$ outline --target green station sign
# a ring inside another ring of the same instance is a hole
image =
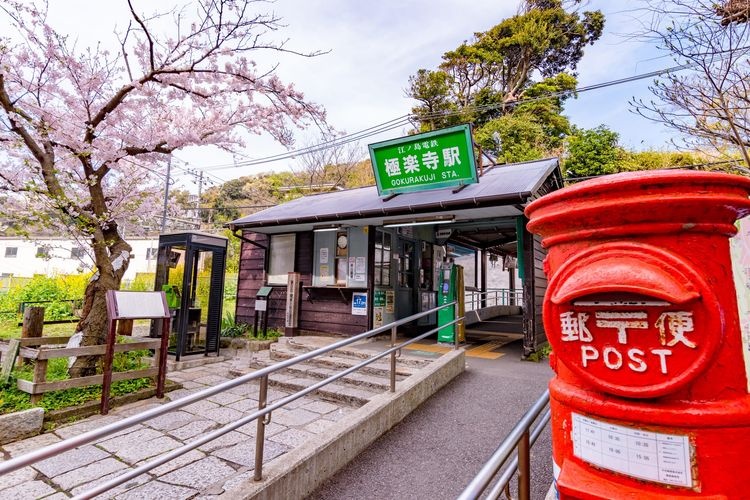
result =
[[[478,182],[469,125],[462,125],[453,127],[372,144],[368,146],[379,195],[384,196],[393,194],[451,187]]]

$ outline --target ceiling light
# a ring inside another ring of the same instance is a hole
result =
[[[451,223],[455,221],[453,216],[438,216],[431,218],[419,218],[407,220],[394,220],[383,224],[383,227],[393,228],[394,227],[400,227],[424,225],[430,225]]]

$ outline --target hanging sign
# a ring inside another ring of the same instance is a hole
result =
[[[372,144],[368,146],[378,191],[381,196],[387,196],[393,194],[451,187],[478,182],[470,129],[469,124],[453,127]]]

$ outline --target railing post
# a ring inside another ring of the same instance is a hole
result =
[[[459,347],[459,323],[457,322],[453,324],[454,334],[454,350],[457,350]],[[457,320],[459,317],[459,305],[457,300],[454,305],[454,320]]]
[[[396,388],[396,351],[390,352],[390,392],[395,392]],[[395,326],[391,328],[391,347],[395,347],[396,343],[396,332],[397,328]]]
[[[519,469],[518,478],[518,486],[519,500],[530,500],[530,436],[528,428],[527,428],[518,444],[518,465]]]
[[[255,453],[254,482],[262,480],[263,451],[265,435],[265,427],[267,418],[270,415],[265,415],[257,418],[256,442]],[[267,403],[268,383],[268,375],[263,375],[260,379],[258,402],[258,407],[260,411],[265,408]]]

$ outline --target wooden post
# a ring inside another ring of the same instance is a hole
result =
[[[109,325],[106,344],[106,349],[103,360],[103,366],[102,370],[103,374],[101,399],[100,404],[100,414],[105,415],[108,413],[109,407],[109,402],[112,379],[112,368],[114,353],[114,348],[116,341],[116,319],[109,319]]]
[[[37,359],[34,366],[33,383],[36,384],[40,384],[46,382],[47,366],[49,360],[43,359]],[[31,403],[36,404],[40,402],[43,398],[43,394],[31,394]]]
[[[130,319],[123,319],[118,321],[117,328],[117,335],[124,336],[132,336],[134,322]]]
[[[42,337],[45,308],[37,306],[26,307],[24,311],[23,323],[21,335],[21,338],[35,338]],[[19,355],[17,365],[19,368],[30,361],[23,359],[21,355]]]

